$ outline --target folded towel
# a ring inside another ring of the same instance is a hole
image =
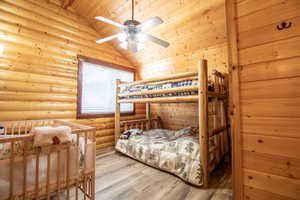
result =
[[[55,144],[67,143],[72,141],[72,135],[71,128],[67,126],[59,126],[55,127],[46,126],[42,127],[34,127],[31,131],[32,134],[34,134],[34,142],[33,146],[37,147],[38,146],[45,146]]]

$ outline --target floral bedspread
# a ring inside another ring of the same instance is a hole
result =
[[[130,136],[128,140],[124,139],[119,139],[117,143],[116,148],[118,151],[138,160],[156,168],[169,172],[179,177],[185,181],[197,186],[201,186],[203,182],[202,168],[200,160],[200,155],[199,142],[197,137],[184,134],[183,135],[177,136],[178,131],[174,131],[163,129],[155,129],[143,132],[143,135],[138,135]]]

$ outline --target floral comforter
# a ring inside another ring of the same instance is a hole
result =
[[[130,136],[128,140],[124,139],[119,139],[117,143],[116,148],[118,151],[149,165],[171,173],[179,177],[185,181],[197,186],[201,186],[203,182],[202,168],[200,160],[200,155],[199,142],[197,136],[186,135],[176,136],[178,131],[174,131],[163,129],[155,129],[143,132],[143,135],[138,135]]]

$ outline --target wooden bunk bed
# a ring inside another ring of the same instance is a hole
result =
[[[203,174],[203,186],[207,188],[209,181],[209,175],[225,154],[229,152],[229,128],[228,119],[226,117],[224,126],[208,131],[208,117],[209,119],[208,109],[209,99],[212,103],[216,100],[220,100],[224,102],[226,108],[228,98],[228,80],[227,75],[215,71],[211,74],[212,78],[210,85],[213,85],[214,91],[208,91],[208,69],[206,60],[199,60],[197,68],[197,72],[190,72],[171,75],[127,83],[117,80],[116,95],[115,131],[115,139],[116,145],[122,131],[132,128],[139,128],[143,130],[147,130],[159,127],[160,118],[152,118],[151,120],[150,104],[157,103],[198,103],[199,121],[198,120],[199,132],[199,139],[200,151]],[[121,121],[120,104],[124,103],[146,103],[146,119],[125,121]],[[186,86],[167,88],[160,88],[158,89],[132,92],[122,92],[121,88],[140,85],[160,85],[164,83],[172,83],[187,80],[197,80],[197,85]],[[214,148],[210,148],[209,143],[209,137],[214,137],[216,141]],[[212,160],[208,158],[209,153],[213,153],[216,158]],[[182,96],[178,96],[163,95],[166,94],[177,93],[179,92]],[[225,108],[225,115],[228,116]]]

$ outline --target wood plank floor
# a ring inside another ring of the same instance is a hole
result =
[[[153,168],[134,160],[119,153],[115,153],[97,157],[96,164],[96,199],[99,200],[228,200],[232,199],[231,180],[231,170],[224,165],[219,167],[214,171],[210,187],[206,189],[201,188],[197,188],[188,184],[187,184],[177,177]]]

